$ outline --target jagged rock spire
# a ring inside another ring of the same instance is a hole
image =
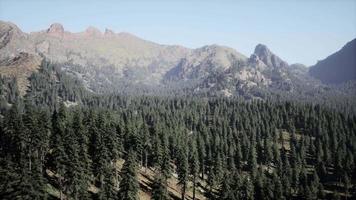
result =
[[[62,25],[58,23],[53,23],[55,24],[51,24],[49,28],[47,29],[47,33],[56,34],[62,34],[64,33],[64,29]]]

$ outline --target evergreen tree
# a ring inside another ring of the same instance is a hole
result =
[[[257,161],[255,148],[253,144],[251,144],[250,151],[248,159],[248,168],[251,173],[252,177],[254,178],[256,176],[257,168]]]
[[[152,192],[151,199],[154,200],[166,200],[170,199],[168,194],[167,187],[167,181],[165,178],[158,174],[156,174],[154,180],[152,187]]]
[[[133,151],[129,151],[125,162],[121,171],[121,181],[119,186],[118,197],[119,200],[137,200],[138,198],[138,194],[139,186],[137,178],[136,169],[137,168],[136,161],[136,156],[134,152]]]
[[[226,173],[222,182],[221,187],[219,190],[218,199],[225,200],[234,200],[238,198],[235,196],[234,189],[235,189],[233,183],[233,177],[230,173]]]
[[[252,183],[252,182],[249,177],[245,177],[243,182],[241,190],[242,194],[241,196],[243,199],[252,200],[254,199],[254,187]]]
[[[183,149],[182,148],[179,152],[177,163],[178,185],[179,184],[181,187],[181,199],[184,200],[187,187],[187,183],[189,178],[188,175],[189,170],[188,157],[187,159],[186,151]]]
[[[71,180],[72,184],[71,189],[72,187],[72,195],[74,199],[88,199],[88,194],[87,190],[89,186],[90,178],[91,174],[90,169],[90,164],[91,162],[89,158],[88,151],[88,143],[89,143],[86,131],[83,124],[82,114],[80,110],[75,110],[73,117],[73,120],[71,126],[72,129],[70,137],[71,139],[67,142],[71,145],[67,149],[72,152],[70,153],[71,157],[71,163],[72,169],[70,169],[69,176]]]
[[[189,165],[190,173],[192,177],[193,189],[193,200],[195,200],[196,186],[199,170],[199,165],[198,152],[196,146],[195,140],[193,140],[193,142],[189,145],[190,149],[189,154]]]
[[[59,111],[54,111],[53,115],[52,116],[52,132],[51,147],[52,151],[51,155],[53,166],[54,171],[56,174],[57,179],[57,183],[59,187],[60,195],[60,199],[64,199],[63,193],[65,190],[65,179],[66,179],[65,175],[67,170],[68,158],[65,148],[66,129],[67,125],[67,112],[65,107],[63,103],[60,106]]]

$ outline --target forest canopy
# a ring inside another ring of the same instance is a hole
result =
[[[94,94],[85,89],[82,84],[72,76],[62,73],[58,66],[44,62],[40,70],[29,78],[30,82],[26,96],[20,96],[17,90],[15,79],[1,77],[0,92],[1,102],[0,145],[0,199],[140,199],[145,192],[152,199],[230,199],[351,199],[355,197],[356,116],[345,102],[337,105],[329,105],[296,101],[270,100],[246,100],[242,98],[217,98],[166,96],[157,96],[110,94]],[[178,188],[178,195],[172,191],[172,187]],[[144,176],[148,177],[148,183],[141,181]]]

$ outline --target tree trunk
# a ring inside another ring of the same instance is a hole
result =
[[[40,172],[42,173],[44,165],[44,154],[41,150],[41,159],[40,157],[41,161]]]
[[[64,200],[63,199],[62,189],[63,189],[61,177],[59,175],[59,188],[60,196],[60,200]]]
[[[196,186],[196,174],[194,174],[193,181],[193,200],[195,200],[195,196]]]
[[[185,196],[186,184],[183,184],[182,193],[181,200],[184,200],[185,198]]]
[[[29,156],[29,171],[31,171],[32,167],[31,158],[30,154]]]
[[[148,160],[147,156],[147,152],[145,149],[145,173],[147,171],[147,167],[148,163],[147,164]]]
[[[140,155],[141,163],[141,167],[145,166],[144,165],[144,157],[143,159],[144,150],[141,149]]]
[[[32,165],[31,158],[32,152],[30,147],[28,150],[28,155],[27,153],[28,159],[28,163],[29,171],[33,170],[32,169]]]

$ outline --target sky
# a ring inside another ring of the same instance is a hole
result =
[[[128,32],[144,39],[163,44],[171,44],[180,45],[191,48],[197,48],[205,45],[214,44],[229,46],[247,56],[251,55],[256,45],[260,43],[266,45],[276,54],[289,63],[301,63],[309,66],[324,58],[340,49],[349,41],[356,38],[356,0],[256,0],[234,1],[222,0],[218,1],[198,0],[106,0],[99,1],[82,0],[0,0],[0,20],[13,22],[25,32],[32,32],[46,29],[53,23],[57,22],[63,24],[65,31],[78,32],[85,30],[89,26],[97,27],[103,32],[107,27],[117,32]]]

